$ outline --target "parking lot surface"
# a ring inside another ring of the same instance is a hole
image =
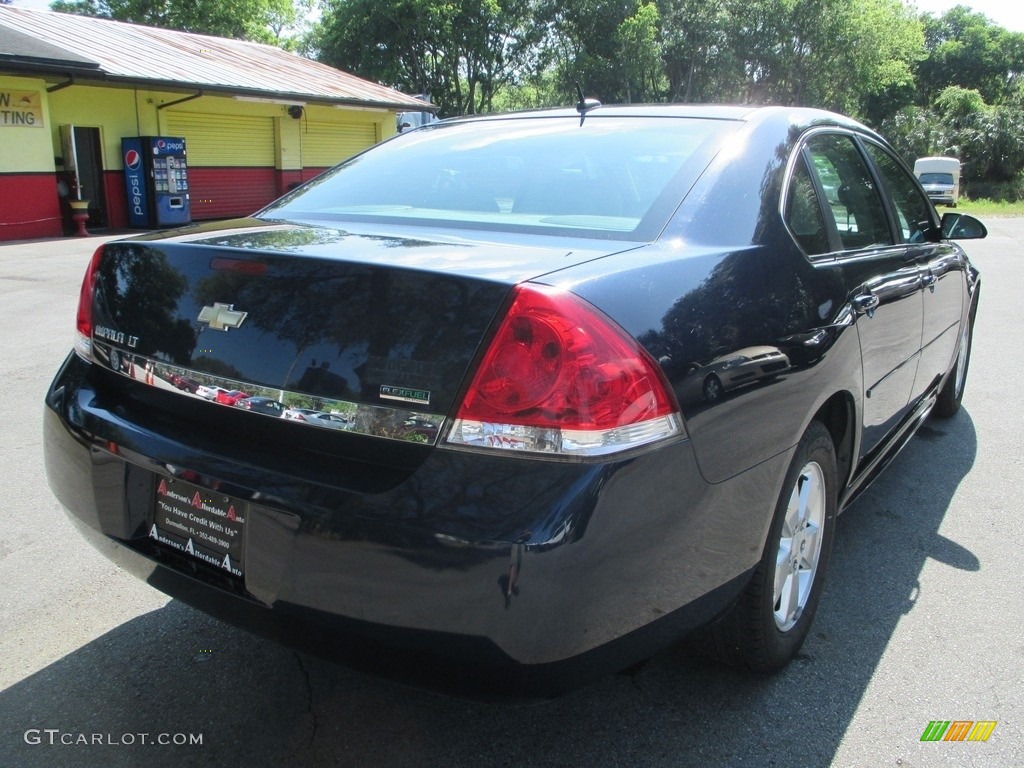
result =
[[[989,239],[965,244],[984,281],[964,409],[950,421],[930,420],[884,475],[841,518],[828,583],[812,633],[797,661],[779,675],[753,678],[696,657],[682,647],[553,702],[525,705],[471,702],[413,690],[356,673],[235,630],[166,597],[114,567],[81,540],[46,487],[41,451],[42,398],[48,383],[71,346],[80,279],[100,237],[0,244],[0,377],[5,393],[0,435],[0,766],[328,766],[487,768],[491,766],[835,766],[839,767],[1024,766],[1024,593],[1020,586],[1024,449],[1019,341],[1024,327],[1024,219],[992,219]],[[921,741],[931,721],[996,722],[987,742]]]

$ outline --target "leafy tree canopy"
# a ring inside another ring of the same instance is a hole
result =
[[[924,16],[924,22],[927,57],[919,64],[918,79],[922,102],[928,103],[934,100],[946,86],[954,85],[977,90],[988,104],[1000,104],[1010,98],[1024,73],[1024,34],[1008,31],[981,15],[960,4],[939,17]]]
[[[549,31],[543,44],[566,93],[577,79],[585,84],[589,92],[605,101],[745,101],[824,106],[855,113],[863,113],[868,97],[895,87],[912,86],[914,63],[925,55],[921,24],[900,0],[537,0],[537,15]]]
[[[321,21],[313,37],[321,61],[407,92],[430,94],[443,116],[490,111],[495,93],[518,80],[533,67],[542,30],[533,22],[531,0],[326,0]]]

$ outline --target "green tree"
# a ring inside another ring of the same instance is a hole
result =
[[[943,154],[935,148],[945,145],[945,129],[934,112],[930,109],[914,105],[908,105],[885,118],[880,124],[880,129],[911,167],[916,158]]]
[[[108,19],[167,29],[275,44],[288,43],[286,32],[300,21],[300,10],[308,14],[313,0],[289,0],[57,0],[49,6],[55,11]]]
[[[882,130],[909,162],[920,156],[938,155],[957,157],[962,161],[962,177],[968,192],[974,196],[1001,198],[1017,198],[1020,188],[1008,183],[1020,178],[1024,163],[1024,115],[1017,104],[989,106],[976,89],[949,86],[940,92],[931,107],[911,107],[904,109],[883,123]]]
[[[561,103],[575,101],[575,84],[579,83],[587,95],[595,97],[606,103],[624,102],[627,98],[623,62],[623,48],[619,33],[620,26],[637,11],[637,0],[539,0],[537,8],[538,24],[546,29],[543,60],[549,62],[556,75],[557,89],[563,96]]]
[[[323,17],[315,33],[315,46],[321,61],[407,92],[430,94],[442,115],[450,115],[491,111],[495,94],[520,81],[535,68],[533,62],[542,31],[533,21],[531,0],[329,0],[324,7]]]
[[[913,64],[924,54],[921,24],[899,0],[654,0],[541,0],[541,16],[550,32],[545,44],[565,92],[579,79],[590,94],[607,101],[637,101],[637,90],[644,100],[758,102],[826,107],[856,114],[865,112],[877,96],[913,87]],[[653,61],[659,51],[661,62]]]
[[[625,103],[652,101],[657,99],[663,68],[661,58],[661,45],[659,37],[659,13],[657,7],[651,2],[636,0],[635,12],[620,23],[616,31],[616,37],[619,45]]]
[[[965,179],[995,183],[1011,181],[1024,167],[1024,119],[1019,108],[1015,106],[988,105],[977,90],[951,86],[942,91],[935,103],[934,112],[945,129],[942,153],[959,157],[963,164],[963,175]]]
[[[912,82],[914,62],[922,55],[923,39],[920,25],[898,0],[760,0],[749,2],[733,1],[731,8],[734,48],[742,62],[746,89],[745,100],[822,107],[858,115],[865,111],[870,96],[895,86]]]
[[[661,0],[661,31],[664,73],[667,80],[667,100],[686,102],[733,99],[744,76],[731,42],[735,33],[729,0]]]
[[[1009,32],[983,15],[961,5],[953,8],[940,17],[924,15],[925,41],[927,56],[920,64],[917,74],[919,102],[922,106],[931,103],[947,86],[954,85],[977,90],[988,104],[1002,104],[1010,99],[1024,73],[1024,34]]]
[[[934,105],[937,112],[944,120],[946,125],[954,129],[963,128],[977,120],[978,116],[985,112],[987,105],[982,95],[975,89],[970,89],[957,86],[951,86],[944,89],[935,100]]]
[[[497,93],[492,104],[492,109],[497,112],[506,112],[515,110],[532,109],[562,105],[566,103],[565,96],[558,84],[553,68],[542,68],[537,71],[525,74],[516,86],[503,89]]]

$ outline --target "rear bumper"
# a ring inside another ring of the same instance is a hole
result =
[[[785,456],[714,487],[700,479],[688,441],[678,442],[632,459],[596,464],[552,463],[434,449],[398,483],[366,490],[338,487],[331,476],[319,483],[277,471],[273,449],[258,466],[225,451],[211,452],[202,440],[178,442],[133,422],[130,411],[91,381],[91,367],[71,355],[49,389],[44,424],[46,466],[51,489],[88,540],[114,562],[164,592],[224,620],[297,647],[418,684],[473,693],[550,695],[651,655],[712,618],[733,599],[760,555],[770,510],[750,510],[749,505],[784,468]],[[161,478],[177,476],[247,501],[245,579],[235,579],[154,543],[149,537],[155,489]]]

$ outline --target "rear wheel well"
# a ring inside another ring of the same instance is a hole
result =
[[[830,434],[835,449],[839,489],[845,488],[849,481],[853,466],[854,444],[854,407],[852,397],[847,392],[840,392],[835,394],[821,406],[813,418],[823,424]],[[840,499],[843,494],[840,489]]]

